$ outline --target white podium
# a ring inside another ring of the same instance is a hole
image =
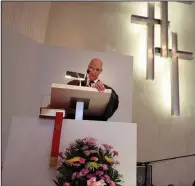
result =
[[[64,109],[66,113],[71,114],[75,114],[75,119],[77,120],[81,120],[83,119],[83,115],[94,116],[101,116],[104,112],[106,108],[110,98],[111,94],[111,90],[107,88],[104,92],[100,92],[96,89],[91,87],[76,86],[72,85],[60,84],[53,83],[51,87],[51,97],[49,109],[50,112],[55,110],[59,112],[59,111],[63,112]]]
[[[12,124],[10,128],[10,132],[7,149],[5,153],[5,157],[2,174],[2,186],[19,186],[23,185],[34,186],[55,186],[52,180],[56,175],[56,171],[49,166],[49,161],[51,156],[52,140],[55,128],[53,119],[48,118],[44,119],[33,117],[12,117]],[[57,111],[57,113],[62,113],[60,117],[62,121],[60,135],[59,151],[63,151],[73,142],[78,138],[91,137],[96,138],[101,144],[106,143],[112,145],[119,153],[119,158],[120,164],[118,168],[119,172],[124,176],[124,186],[135,186],[136,184],[137,136],[137,131],[136,124],[132,123],[95,121],[77,120],[63,119],[65,113],[64,113],[62,108],[55,108],[61,110],[62,112]],[[50,116],[50,117],[54,117],[55,113],[54,111]],[[109,98],[109,91],[108,93],[108,100]],[[64,97],[64,94],[60,95]]]

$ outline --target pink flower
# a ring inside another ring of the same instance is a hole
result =
[[[62,185],[65,186],[70,186],[70,183],[66,182]]]
[[[85,159],[84,158],[80,158],[79,163],[84,164],[85,163]]]
[[[96,177],[96,175],[94,174],[89,174],[88,173],[87,178],[90,179],[94,177]]]
[[[103,176],[106,178],[110,178],[107,174]]]
[[[117,160],[114,160],[114,164],[119,164],[121,163]]]
[[[72,181],[73,180],[76,178],[78,173],[76,172],[75,171],[72,175],[71,179],[72,177]]]
[[[84,176],[82,172],[82,171],[78,173],[77,178]]]
[[[105,181],[108,183],[112,182],[111,181],[109,176],[108,175],[104,175]]]
[[[97,140],[97,139],[90,137],[88,138],[88,142],[96,142]]]
[[[96,181],[96,177],[91,177],[88,181],[87,179],[88,184],[91,180],[91,182],[95,182]]]
[[[59,152],[59,155],[61,158],[64,157],[64,153],[63,152]]]
[[[96,175],[101,176],[105,173],[102,171],[98,171],[97,170]]]
[[[115,182],[111,181],[110,184],[110,186],[115,186],[116,185]]]
[[[88,149],[88,145],[87,147],[86,145],[82,147],[82,150],[87,150]]]
[[[82,140],[84,143],[92,144],[95,144],[97,140],[95,138],[87,137]]]
[[[108,170],[108,165],[104,164],[102,166],[103,170]]]
[[[105,180],[108,184],[109,183],[111,182],[110,178],[105,178]]]
[[[103,168],[103,170],[108,170],[108,165],[104,164],[99,164],[100,165],[98,166]]]
[[[74,163],[73,166],[78,167],[81,165],[78,163]]]
[[[102,150],[102,151],[103,156],[106,152],[105,150]]]
[[[97,153],[97,151],[95,150],[90,150],[91,155],[93,153]]]
[[[106,185],[104,180],[102,180],[96,181],[96,178],[94,177],[90,178],[92,179],[87,180],[87,186],[102,186]]]
[[[83,168],[82,171],[83,174],[85,175],[89,172],[87,168]]]
[[[62,166],[63,162],[62,158],[61,160],[60,158],[57,162],[57,169]]]
[[[100,147],[100,151],[103,155],[107,152],[101,148]]]
[[[90,154],[90,152],[91,151],[88,150],[84,151],[84,154],[87,156],[91,155]]]
[[[91,158],[92,161],[98,161],[98,158],[94,156],[94,157]]]
[[[110,150],[113,149],[113,146],[107,144],[103,144],[103,146],[104,146],[106,150]]]
[[[118,156],[119,155],[118,151],[113,151],[114,156]]]
[[[96,185],[99,186],[105,186],[106,184],[104,180],[99,180]]]
[[[94,186],[92,185],[96,182],[96,178],[95,177],[91,177],[88,181],[87,179],[87,186]]]

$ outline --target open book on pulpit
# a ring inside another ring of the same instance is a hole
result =
[[[51,87],[51,94],[50,103],[48,108],[42,107],[41,106],[40,113],[40,117],[55,117],[56,112],[63,112],[64,117],[68,114],[75,114],[75,119],[77,119],[82,120],[83,116],[83,115],[92,116],[101,116],[105,111],[111,95],[111,90],[107,89],[103,92],[99,92],[96,88],[79,86],[60,84],[53,83]]]

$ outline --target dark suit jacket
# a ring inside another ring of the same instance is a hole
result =
[[[104,114],[101,117],[87,116],[84,115],[83,118],[83,120],[92,120],[103,121],[107,121],[114,113],[117,109],[119,104],[119,98],[115,91],[110,87],[104,84],[106,90],[107,89],[111,89],[112,91],[111,96],[106,109]],[[67,83],[70,85],[74,85],[79,86],[80,82],[79,80],[74,80]],[[74,119],[75,116],[69,114],[65,117],[69,119]],[[81,86],[86,86],[86,79],[85,81],[81,81]]]

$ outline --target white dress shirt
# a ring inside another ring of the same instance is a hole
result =
[[[90,86],[89,82],[90,82],[89,76],[87,76],[87,81],[86,86],[90,87],[88,86]],[[91,84],[91,87],[94,87],[96,82],[100,81],[97,79],[93,81],[95,82]]]

